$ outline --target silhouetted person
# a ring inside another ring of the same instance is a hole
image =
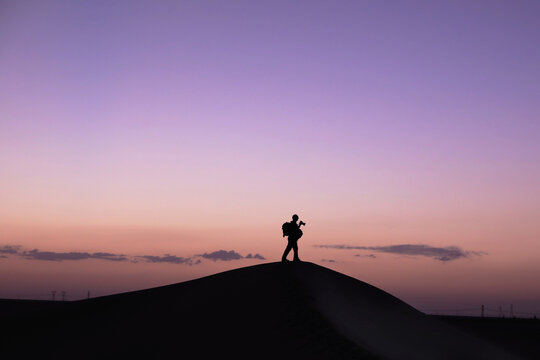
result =
[[[288,243],[282,257],[282,262],[286,262],[287,260],[286,258],[292,248],[294,252],[294,261],[300,261],[298,254],[298,247],[297,242],[303,234],[302,229],[301,231],[300,226],[305,225],[305,224],[302,220],[298,225],[297,222],[299,218],[295,213],[292,217],[292,221],[284,223],[282,227],[283,233],[283,237],[288,236]]]

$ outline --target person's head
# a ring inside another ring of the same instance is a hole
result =
[[[292,220],[295,222],[297,222],[299,218],[298,215],[294,214],[292,217]]]

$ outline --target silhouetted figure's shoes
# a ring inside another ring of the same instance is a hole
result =
[[[293,260],[295,262],[300,262],[302,261],[298,258]]]
[[[286,259],[282,259],[281,262],[284,263],[289,263],[290,261]]]

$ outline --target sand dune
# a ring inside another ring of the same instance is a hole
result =
[[[361,281],[313,264],[306,263],[294,270],[294,274],[304,286],[313,299],[316,307],[339,332],[358,345],[383,358],[390,359],[509,359],[513,357],[499,349],[464,334],[455,329],[420,312],[393,296],[379,289]]]
[[[0,353],[10,357],[35,356],[42,358],[76,358],[80,359],[113,358],[142,358],[149,359],[167,358],[335,359],[514,359],[511,355],[421,313],[388,293],[360,281],[312,263],[269,263],[225,272],[195,280],[157,288],[68,303],[24,317],[24,311],[4,317],[3,345]]]

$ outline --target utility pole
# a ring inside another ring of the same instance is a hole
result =
[[[512,318],[514,317],[513,304],[511,304],[510,307],[510,317]]]
[[[55,298],[56,292],[54,289],[52,292],[51,290],[52,296],[52,300],[55,301]]]
[[[484,317],[484,304],[482,304],[481,307],[481,317]]]
[[[87,295],[87,299],[91,298],[90,297],[90,290],[88,290]]]
[[[62,296],[62,301],[66,301],[65,300],[66,291],[63,291],[61,292]]]

